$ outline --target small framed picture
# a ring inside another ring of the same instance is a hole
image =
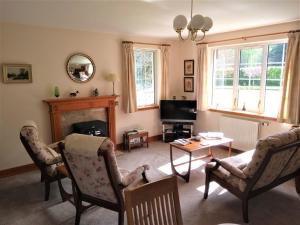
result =
[[[184,75],[185,75],[189,76],[194,75],[194,60],[184,60]]]
[[[184,92],[194,92],[194,77],[184,77]]]
[[[31,83],[32,81],[32,69],[30,64],[3,64],[3,82],[6,83]]]

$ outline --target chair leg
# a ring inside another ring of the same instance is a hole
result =
[[[248,223],[249,222],[248,215],[248,199],[246,198],[244,199],[242,199],[242,205],[243,219],[245,223]]]
[[[61,179],[62,178],[58,177],[58,185],[61,197],[63,202],[71,199],[72,196],[73,198],[73,194],[71,194],[65,191],[61,182]]]
[[[42,172],[41,174],[41,182],[45,181],[44,180],[44,176]]]
[[[82,202],[79,196],[77,196],[76,199],[76,214],[75,221],[75,225],[79,225],[80,223],[82,208]]]
[[[46,178],[45,183],[45,201],[48,201],[49,200],[50,188],[50,183]]]
[[[208,197],[209,188],[210,182],[210,177],[209,172],[206,172],[205,188],[204,197],[204,199],[207,199]]]
[[[120,210],[119,212],[118,219],[118,225],[124,225],[124,210]]]
[[[295,179],[295,184],[297,193],[300,194],[300,175],[298,176],[296,176]]]

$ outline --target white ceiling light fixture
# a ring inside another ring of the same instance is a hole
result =
[[[213,25],[213,22],[211,18],[207,17],[203,17],[202,15],[198,14],[197,14],[193,16],[193,0],[191,0],[191,18],[189,23],[187,23],[187,18],[183,15],[179,15],[174,18],[173,22],[173,26],[174,30],[178,33],[178,35],[181,40],[185,40],[190,39],[193,41],[200,41],[204,39],[206,32],[210,30],[210,29]],[[188,37],[185,39],[182,36],[182,31],[186,28],[186,26],[189,32]],[[202,32],[202,36],[200,38],[198,34],[199,30],[200,31]]]

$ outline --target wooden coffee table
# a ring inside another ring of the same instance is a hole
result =
[[[191,144],[185,145],[184,146],[173,142],[170,143],[170,156],[171,166],[173,173],[184,179],[187,182],[189,182],[191,166],[191,162],[194,161],[208,157],[212,157],[212,147],[213,147],[225,144],[229,144],[228,155],[229,157],[231,154],[231,148],[233,140],[233,139],[223,137],[222,139],[208,140],[195,141],[191,140]],[[173,148],[175,148],[183,151],[189,153],[189,161],[178,164],[175,165],[173,161]],[[199,150],[203,150],[201,149],[208,149],[208,154],[196,158],[192,160],[192,153]],[[182,174],[178,173],[175,167],[181,165],[185,164],[188,163],[188,171],[184,174]]]

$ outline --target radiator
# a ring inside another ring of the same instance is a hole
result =
[[[219,125],[220,127],[220,131],[223,132],[225,137],[231,138],[234,140],[232,144],[232,147],[239,150],[245,151],[250,150],[255,148],[257,140],[258,140],[260,128],[260,123],[257,121],[253,121],[240,118],[225,116],[224,115],[220,117]]]

